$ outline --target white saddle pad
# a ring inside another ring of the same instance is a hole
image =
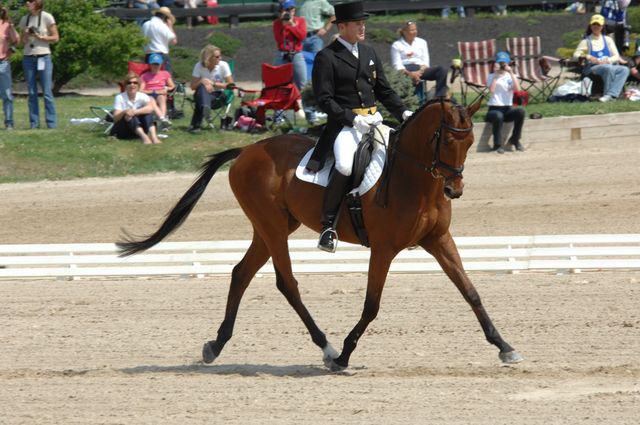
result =
[[[376,126],[375,141],[371,161],[364,173],[363,180],[360,185],[356,190],[362,195],[373,187],[381,175],[385,161],[386,155],[386,147],[388,143],[390,127],[383,125]],[[315,148],[311,148],[302,159],[296,170],[296,177],[303,181],[327,187],[330,171],[334,164],[334,160],[333,156],[328,157],[322,169],[316,173],[312,173],[306,170],[306,166]]]

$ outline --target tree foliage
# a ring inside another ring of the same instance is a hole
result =
[[[54,16],[61,40],[51,46],[53,66],[54,93],[59,93],[60,89],[75,77],[90,70],[106,78],[122,78],[127,71],[127,61],[142,59],[145,40],[138,26],[133,23],[122,21],[113,17],[107,17],[98,12],[109,4],[108,0],[48,0],[45,4],[45,10]],[[19,78],[22,76],[21,59],[21,52],[17,52],[13,59],[15,76]],[[19,16],[23,16],[29,12],[23,6],[19,11]]]

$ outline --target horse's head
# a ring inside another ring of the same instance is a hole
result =
[[[443,179],[444,185],[444,195],[450,199],[456,199],[462,195],[464,186],[462,174],[467,153],[474,140],[471,117],[480,108],[481,100],[466,108],[449,100],[437,99],[429,102],[416,112],[407,126],[412,128],[410,132],[414,143],[416,138],[426,144],[419,143],[418,150],[426,163],[430,162],[430,166],[425,168],[435,179]]]

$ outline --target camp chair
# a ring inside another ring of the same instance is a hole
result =
[[[493,39],[474,42],[458,42],[458,49],[462,67],[461,71],[460,88],[462,100],[464,105],[472,104],[479,98],[485,96],[489,90],[486,84],[488,76],[492,71],[496,49],[496,40]],[[475,94],[473,100],[469,101],[469,97]]]
[[[104,135],[110,135],[111,130],[114,125],[113,112],[113,107],[94,106],[90,106],[89,108],[92,114],[97,118],[96,122],[92,125],[91,130],[93,130],[99,127],[104,127],[105,129],[103,132]]]
[[[529,92],[529,95],[532,99],[544,101],[550,96],[558,84],[563,67],[563,64],[560,58],[541,55],[541,40],[539,36],[532,37],[514,37],[506,39],[506,45],[511,57],[515,64],[515,71],[521,83],[521,89]],[[550,62],[554,62],[558,63],[560,67],[560,71],[553,75],[549,74],[552,68]]]
[[[293,82],[293,63],[288,63],[281,65],[271,65],[263,62],[261,69],[263,87],[260,92],[258,99],[242,102],[242,106],[247,106],[256,108],[256,121],[263,126],[266,122],[266,111],[271,110],[275,111],[272,119],[275,124],[280,118],[287,122],[288,125],[292,126],[284,111],[290,110],[297,111],[300,109],[299,102],[301,99],[301,95],[298,89]]]

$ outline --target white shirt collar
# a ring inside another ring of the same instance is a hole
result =
[[[344,45],[355,57],[358,57],[358,47],[357,43],[353,44],[350,43],[339,36],[337,39],[340,43]]]

